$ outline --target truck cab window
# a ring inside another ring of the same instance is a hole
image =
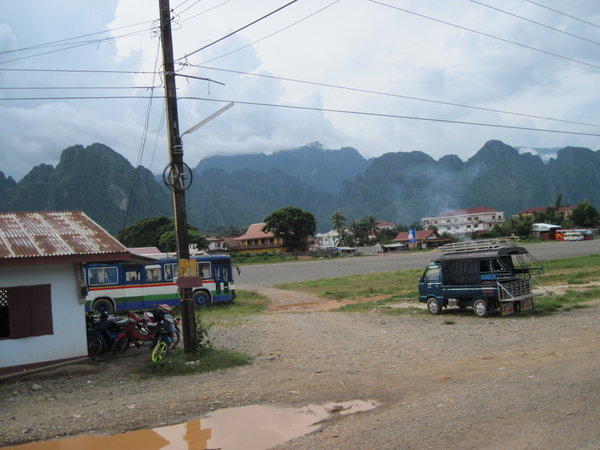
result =
[[[423,278],[424,282],[429,282],[427,283],[435,282],[439,282],[440,270],[438,266],[434,267],[432,267],[428,268]]]

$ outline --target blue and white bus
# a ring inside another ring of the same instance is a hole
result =
[[[142,264],[121,262],[110,264],[88,264],[83,266],[83,275],[87,290],[85,310],[97,312],[105,311],[109,313],[125,311],[150,309],[159,304],[167,304],[178,308],[180,301],[176,281],[178,274],[178,263],[176,258],[166,258]],[[202,279],[202,284],[192,288],[194,300],[197,306],[205,306],[211,303],[219,303],[232,302],[236,295],[235,284],[233,278],[231,258],[227,254],[217,256],[199,256],[190,258],[197,260],[198,274]]]

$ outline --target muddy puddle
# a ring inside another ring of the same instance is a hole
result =
[[[22,450],[104,450],[108,448],[113,450],[142,448],[148,450],[169,449],[173,450],[186,449],[259,450],[266,449],[319,429],[323,423],[335,417],[372,410],[378,405],[375,401],[354,400],[351,401],[318,405],[309,405],[299,409],[293,408],[280,408],[262,405],[255,405],[217,410],[203,418],[179,424],[129,432],[121,434],[105,436],[93,435],[84,435],[68,438],[24,444],[6,448]]]

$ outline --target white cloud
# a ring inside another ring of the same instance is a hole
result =
[[[187,129],[226,104],[215,100],[237,101],[236,106],[191,135],[184,136],[185,161],[194,166],[207,155],[280,150],[318,141],[330,148],[353,146],[368,158],[387,152],[421,150],[436,158],[453,153],[467,160],[489,139],[499,139],[512,146],[537,147],[559,147],[569,145],[599,148],[597,137],[476,126],[416,119],[435,119],[599,133],[599,128],[459,107],[366,92],[373,91],[600,125],[599,70],[371,2],[359,0],[343,0],[308,18],[329,3],[318,0],[299,2],[239,33],[178,62],[178,73],[214,79],[225,85],[177,77],[181,130]],[[0,24],[0,51],[110,29],[118,39],[2,65],[12,54],[0,53],[0,68],[28,67],[152,71],[160,61],[157,32],[158,0],[116,0],[91,3],[80,0],[62,0],[50,6],[41,0],[15,4],[13,13]],[[144,133],[147,100],[0,101],[0,129],[3,139],[0,167],[7,174],[18,178],[36,163],[54,163],[63,148],[77,144],[106,143],[136,163]],[[597,46],[463,0],[437,2],[381,0],[390,5],[596,65]],[[282,5],[277,0],[180,2],[172,0],[175,58],[194,52]],[[4,86],[111,85],[145,87],[162,79],[148,75],[75,74],[38,72],[0,73]],[[493,6],[593,40],[596,29],[525,1],[509,0]],[[168,159],[164,125],[153,157],[155,133],[161,126],[162,99],[153,100],[146,146],[141,163],[158,173]],[[147,91],[0,91],[0,96],[147,95]],[[547,5],[592,22],[600,23],[600,13],[594,0],[584,0],[568,4],[551,2]],[[245,105],[243,101],[406,116],[404,119]],[[356,88],[362,92],[193,67],[204,63],[212,67]],[[207,98],[215,101],[190,100],[183,97]]]

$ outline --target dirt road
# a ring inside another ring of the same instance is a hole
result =
[[[221,408],[257,404],[297,407],[358,399],[378,401],[379,405],[374,410],[328,421],[316,432],[283,444],[280,448],[375,448],[447,448],[598,449],[600,441],[600,327],[600,307],[597,301],[590,307],[542,318],[500,318],[478,319],[467,313],[446,313],[440,316],[420,315],[389,316],[376,313],[300,312],[283,311],[249,317],[234,326],[213,327],[212,334],[216,346],[236,349],[256,356],[252,365],[220,372],[158,380],[138,380],[129,373],[133,367],[148,356],[146,352],[95,364],[61,369],[52,376],[4,381],[0,386],[0,445],[86,432],[111,433],[190,420]]]

